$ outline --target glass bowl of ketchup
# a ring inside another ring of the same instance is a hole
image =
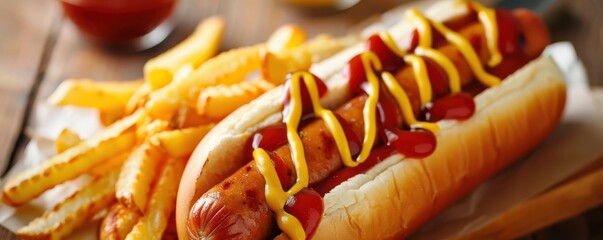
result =
[[[133,51],[138,51],[147,49],[156,45],[164,40],[173,29],[173,25],[171,16],[177,2],[177,0],[61,0],[61,2],[64,12],[86,37],[104,46]]]

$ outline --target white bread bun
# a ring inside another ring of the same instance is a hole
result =
[[[192,155],[183,174],[178,192],[176,211],[176,219],[179,237],[182,238],[186,237],[186,224],[188,213],[193,203],[205,192],[228,176],[229,176],[249,161],[242,151],[248,139],[258,130],[281,121],[282,91],[282,86],[271,90],[250,103],[241,107],[220,122],[205,136]],[[347,91],[347,81],[342,74],[342,70],[350,59],[364,50],[364,43],[360,43],[312,66],[310,72],[324,80],[329,89],[327,93],[321,100],[322,105],[328,108],[333,108],[342,104],[349,98]],[[469,9],[464,5],[454,4],[454,1],[443,1],[431,6],[425,14],[436,21],[442,22],[467,13]],[[401,21],[388,30],[396,42],[403,43],[413,29],[411,25],[404,21]],[[400,21],[404,17],[400,16]]]
[[[560,120],[565,104],[566,91],[561,72],[551,58],[545,57],[534,61],[507,78],[501,85],[486,90],[475,98],[476,106],[476,114],[466,121],[443,121],[437,122],[442,129],[437,136],[437,147],[435,153],[424,159],[406,159],[397,153],[374,167],[366,173],[355,176],[335,188],[324,197],[325,207],[323,218],[314,239],[398,239],[406,237],[427,221],[473,189],[479,184],[533,149],[550,133]]]

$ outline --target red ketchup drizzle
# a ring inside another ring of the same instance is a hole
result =
[[[463,120],[467,119],[473,115],[475,111],[475,103],[472,96],[466,93],[459,93],[454,95],[439,98],[430,103],[426,105],[421,114],[421,118],[425,121],[434,122],[444,119],[450,119]]]
[[[419,33],[416,29],[412,31],[410,39],[408,44],[409,48],[406,50],[409,52],[414,52],[419,43]]]
[[[285,124],[279,124],[281,125],[270,126],[263,128],[256,132],[247,142],[246,147],[247,156],[253,157],[252,152],[257,148],[261,148],[266,150],[272,161],[274,165],[281,184],[285,190],[290,187],[290,183],[289,170],[282,159],[277,155],[272,152],[279,147],[287,143],[286,128]]]
[[[366,78],[366,74],[361,56],[362,55],[357,55],[351,59],[346,66],[344,70],[344,75],[348,80],[349,84],[348,85],[349,89],[352,94],[366,93],[368,89],[367,79]]]
[[[388,143],[388,139],[385,129],[396,129],[401,121],[402,122],[400,115],[398,113],[398,106],[388,92],[383,91],[383,88],[378,102],[377,108],[378,128],[378,135],[383,143]]]
[[[377,109],[379,121],[379,129],[378,133],[382,141],[388,145],[394,146],[402,154],[406,156],[419,157],[425,157],[432,153],[435,148],[435,137],[430,133],[431,140],[427,140],[421,137],[425,135],[416,135],[419,137],[408,137],[416,134],[407,134],[408,131],[399,130],[398,126],[401,121],[398,112],[398,107],[396,103],[389,94],[387,90],[382,87]],[[350,83],[350,91],[355,93],[359,92],[368,93],[365,70],[360,55],[356,55],[349,63],[346,69]],[[428,73],[436,91],[436,94],[442,94],[447,92],[447,88],[446,83],[447,79],[442,70],[438,68],[434,63],[428,63]],[[433,143],[431,147],[423,147],[425,143]],[[399,139],[404,139],[405,144],[400,144]],[[385,44],[380,46],[386,47]],[[424,150],[431,149],[428,151]]]
[[[448,78],[444,70],[431,60],[424,57],[424,59],[429,80],[431,85],[432,91],[434,97],[438,97],[449,93],[449,83]]]
[[[499,32],[498,47],[505,60],[498,65],[487,69],[488,72],[502,79],[504,79],[511,74],[523,66],[529,61],[522,49],[521,36],[522,36],[515,18],[510,11],[501,9],[496,9],[496,16]]]
[[[249,151],[250,155],[253,150],[257,148],[261,148],[270,151],[274,151],[279,147],[287,143],[287,130],[285,124],[278,124],[280,125],[269,126],[261,129],[255,133],[248,143],[251,151]]]
[[[471,9],[472,10],[469,14],[445,21],[444,25],[453,31],[457,31],[461,29],[469,24],[477,21],[477,13],[475,10]],[[447,44],[446,38],[438,31],[431,25],[432,41],[432,48],[436,49],[443,46]],[[419,38],[419,34],[416,29],[412,31],[408,46],[411,46],[406,50],[409,52],[413,52],[418,45]]]
[[[356,135],[352,129],[351,124],[336,113],[335,114],[335,115],[339,122],[344,132],[346,139],[348,143],[350,152],[352,157],[356,157],[360,152],[362,145],[360,138]]]
[[[394,72],[400,68],[404,64],[404,60],[396,53],[390,49],[382,39],[379,34],[374,34],[368,39],[367,44],[367,50],[372,52],[376,54],[381,61],[382,66],[384,71]]]
[[[520,41],[520,32],[517,26],[518,25],[513,15],[510,11],[501,9],[496,9],[496,19],[498,27],[498,36],[499,34],[498,43],[498,47],[501,54],[505,56],[516,53],[517,52],[521,52]]]
[[[302,79],[300,86],[300,90],[302,102],[302,117],[301,121],[303,121],[311,118],[314,116],[313,109],[311,101],[306,85]],[[292,74],[288,74],[284,89],[283,114],[283,116],[287,116],[290,111],[290,95],[291,81]],[[319,98],[325,95],[328,89],[322,80],[316,76],[312,75],[317,87],[319,94]],[[283,122],[284,120],[287,118],[283,118]]]
[[[464,27],[470,24],[470,23],[477,22],[478,20],[477,12],[469,4],[469,13],[464,15],[460,16],[447,20],[444,23],[445,26],[452,30],[457,32]]]
[[[304,188],[299,192],[289,198],[286,203],[284,209],[286,212],[291,214],[296,217],[301,224],[304,230],[306,235],[306,239],[311,239],[315,232],[322,218],[324,208],[324,204],[321,195],[312,189]]]
[[[432,45],[431,47],[435,49],[439,48],[445,45],[446,45],[447,41],[445,37],[438,31],[432,26],[431,25],[432,39]]]
[[[387,130],[386,133],[388,137],[388,146],[392,146],[395,147],[397,151],[407,157],[414,158],[423,158],[428,156],[435,151],[436,145],[436,141],[435,137],[431,132],[427,131],[420,130],[410,131],[395,129],[391,130]]]
[[[344,168],[338,171],[328,178],[323,181],[316,184],[313,188],[323,196],[337,186],[348,179],[357,175],[363,173],[367,171],[375,165],[395,153],[396,149],[392,147],[380,147],[372,150],[370,155],[365,162],[353,168]]]
[[[338,171],[324,181],[318,183],[313,187],[323,196],[341,183],[355,176],[366,172],[379,163],[396,153],[411,153],[415,155],[404,155],[408,157],[419,158],[427,157],[435,150],[436,144],[436,140],[434,135],[427,131],[422,131],[386,130],[390,143],[386,146],[373,149],[366,161],[355,167],[351,168],[344,168]]]
[[[274,165],[280,182],[282,187],[283,187],[283,190],[288,190],[290,187],[290,175],[289,170],[282,159],[272,151],[267,152]]]
[[[504,79],[519,69],[527,64],[529,60],[522,51],[518,51],[518,52],[511,54],[505,56],[503,61],[498,65],[494,67],[486,69],[488,72],[497,77],[501,79]]]

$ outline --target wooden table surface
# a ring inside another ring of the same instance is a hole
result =
[[[0,170],[3,162],[11,165],[21,152],[28,140],[25,133],[30,117],[35,110],[36,103],[45,100],[60,82],[67,78],[89,78],[98,80],[136,79],[142,77],[142,67],[145,61],[172,46],[189,34],[201,19],[216,14],[224,15],[228,21],[228,25],[222,48],[226,49],[263,42],[273,30],[283,23],[298,23],[307,30],[310,36],[325,32],[343,35],[365,18],[381,13],[406,1],[398,0],[365,0],[349,10],[335,14],[320,16],[310,16],[300,13],[276,0],[181,0],[178,15],[178,24],[172,35],[163,43],[150,50],[138,53],[125,53],[109,52],[93,45],[81,37],[73,25],[62,16],[59,1],[22,0],[16,1],[0,0]],[[601,64],[603,53],[603,2],[599,0],[558,0],[555,9],[547,12],[546,17],[554,41],[571,41],[576,48],[579,56],[584,62],[592,85],[603,86],[603,68]],[[5,231],[0,231],[0,239],[5,239],[9,237]]]

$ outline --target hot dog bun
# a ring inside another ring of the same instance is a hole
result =
[[[315,237],[331,239],[335,237],[380,239],[403,237],[490,176],[535,147],[551,130],[557,123],[563,110],[565,99],[565,90],[559,71],[550,59],[542,58],[528,65],[510,77],[501,85],[487,90],[476,97],[477,110],[475,115],[465,122],[443,121],[438,123],[443,130],[437,136],[438,146],[436,152],[426,159],[418,160],[403,159],[401,155],[394,155],[368,172],[349,179],[325,196],[325,213]],[[240,108],[221,122],[204,138],[191,158],[182,178],[178,195],[176,214],[179,236],[183,239],[187,238],[186,222],[192,204],[204,193],[249,161],[242,150],[250,136],[259,129],[281,121],[282,91],[280,87],[265,94],[251,103]],[[310,71],[326,81],[329,91],[321,100],[322,105],[328,108],[339,106],[348,99],[347,82],[340,72],[350,58],[364,50],[362,45],[349,49],[313,67]],[[460,15],[467,11],[463,5],[434,6],[427,14],[440,22],[452,18],[454,14],[439,14],[443,9]],[[411,27],[403,23],[394,27],[391,32],[396,42],[402,42]]]
[[[421,160],[407,159],[397,153],[374,167],[365,174],[358,175],[339,185],[324,197],[325,213],[314,239],[398,239],[403,238],[488,178],[532,150],[549,134],[559,121],[565,105],[566,90],[562,74],[551,58],[545,57],[534,61],[505,80],[502,85],[488,89],[474,98],[477,105],[476,114],[466,121],[439,121],[442,131],[437,135],[438,147],[431,156]]]
[[[184,172],[178,192],[176,211],[176,219],[179,237],[183,239],[187,237],[186,224],[189,211],[195,200],[212,187],[237,170],[248,161],[241,150],[254,132],[263,127],[275,124],[282,119],[281,111],[282,101],[282,86],[275,88],[234,112],[224,119],[210,131],[194,151]],[[348,83],[340,73],[350,58],[364,51],[364,44],[362,43],[343,51],[319,63],[313,65],[310,71],[324,80],[330,91],[320,100],[324,107],[332,107],[340,105],[350,97],[346,89]],[[425,14],[436,21],[442,22],[466,14],[468,10],[466,6],[455,4],[451,1],[445,1],[432,5]],[[412,25],[402,20],[388,30],[397,42],[403,43],[412,30]]]

